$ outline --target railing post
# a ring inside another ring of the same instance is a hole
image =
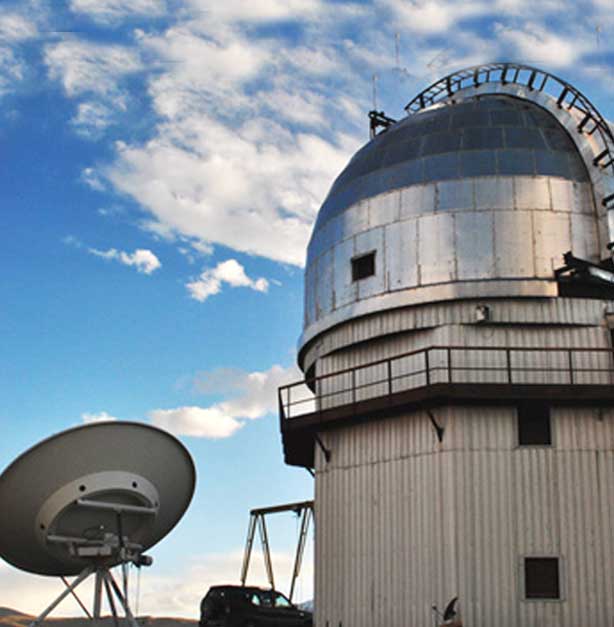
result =
[[[392,361],[390,358],[387,362],[387,366],[388,386],[388,394],[392,396]]]
[[[570,380],[570,384],[574,384],[573,363],[573,356],[571,348],[570,350],[569,348],[568,353],[569,370]]]
[[[430,374],[429,353],[429,349],[427,348],[424,353],[425,357],[425,367],[426,381],[426,385],[430,385]]]
[[[448,383],[452,383],[452,352],[450,347],[448,347],[447,350],[447,359],[448,379]]]
[[[506,360],[508,379],[508,383],[511,384],[513,383],[512,377],[511,358],[511,352],[509,348],[506,348]]]

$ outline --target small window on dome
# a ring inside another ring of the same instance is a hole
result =
[[[361,280],[369,277],[375,274],[375,251],[356,257],[351,260],[352,268],[352,280],[355,281]]]

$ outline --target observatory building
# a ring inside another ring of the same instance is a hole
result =
[[[441,79],[408,103],[406,117],[398,122],[372,111],[372,139],[357,152],[335,182],[318,215],[307,253],[304,328],[298,358],[305,380],[279,389],[281,429],[286,463],[313,469],[315,476],[316,563],[315,568],[315,623],[320,627],[427,627],[445,622],[441,610],[457,596],[456,617],[467,627],[611,627],[614,614],[614,366],[612,341],[614,324],[614,139],[610,127],[586,97],[563,80],[531,67],[497,63],[463,70]]]

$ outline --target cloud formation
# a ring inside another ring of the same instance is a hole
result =
[[[607,0],[579,4],[566,0],[545,0],[537,5],[529,0],[385,0],[369,4],[315,0],[264,0],[260,2],[188,0],[170,20],[138,29],[122,45],[93,43],[76,37],[48,46],[45,57],[51,78],[60,82],[69,98],[76,100],[75,129],[82,134],[100,137],[109,126],[122,137],[118,120],[129,115],[136,100],[146,109],[146,139],[135,139],[126,132],[108,162],[88,165],[90,181],[133,201],[147,216],[139,222],[144,229],[178,242],[200,242],[206,246],[221,244],[236,251],[301,266],[315,215],[334,179],[354,151],[367,139],[365,114],[374,102],[394,117],[416,92],[452,69],[507,57],[570,72],[569,80],[581,65],[583,77],[602,67],[614,47],[606,33],[613,14]],[[112,25],[136,15],[170,16],[171,4],[160,0],[71,0],[72,11]],[[281,21],[293,24],[289,29],[267,29]],[[389,20],[374,19],[385,13]],[[377,93],[372,95],[374,74]]]
[[[129,599],[134,599],[139,588],[139,616],[156,616],[194,618],[204,593],[211,586],[236,581],[242,564],[243,552],[242,547],[232,550],[195,556],[186,563],[182,562],[178,569],[162,574],[155,567],[151,570],[143,568],[141,584],[137,583],[136,569],[130,570],[129,589]],[[41,613],[52,599],[58,596],[65,587],[59,578],[39,576],[18,570],[4,562],[0,562],[0,588],[2,592],[2,606],[32,614]],[[278,589],[287,594],[293,566],[294,554],[293,550],[271,551]],[[297,591],[297,600],[301,602],[313,597],[313,566],[310,558],[311,544],[308,544]],[[268,587],[262,552],[254,547],[250,564],[249,585]],[[56,611],[57,615],[83,617],[83,611],[69,594]],[[78,589],[79,596],[84,599],[93,598],[94,591],[93,578],[89,578]]]
[[[243,266],[233,258],[219,263],[216,267],[209,269],[203,271],[197,279],[186,284],[186,287],[192,298],[200,302],[204,302],[208,298],[213,295],[220,293],[224,284],[234,288],[239,287],[246,287],[259,292],[268,292],[269,282],[264,278],[252,279],[246,274]]]
[[[111,260],[116,260],[125,265],[135,267],[138,272],[149,275],[162,266],[157,256],[151,251],[146,249],[136,249],[133,253],[129,253],[112,248],[104,251],[93,248],[88,248],[90,253],[101,258]]]
[[[81,418],[83,423],[88,424],[98,422],[115,421],[119,419],[111,415],[104,411],[97,413],[82,413]]]
[[[125,18],[141,16],[156,17],[164,15],[167,9],[166,0],[71,0],[70,5],[70,9],[75,13],[84,15],[98,22],[105,23],[113,23]]]
[[[172,409],[157,409],[150,412],[149,417],[152,423],[178,435],[219,439],[230,437],[235,433],[249,420],[257,419],[277,410],[277,391],[278,387],[300,377],[297,367],[284,368],[276,364],[266,371],[258,371],[249,373],[239,370],[220,369],[207,373],[199,373],[194,383],[196,390],[203,393],[227,395],[228,399],[206,407],[180,407]]]

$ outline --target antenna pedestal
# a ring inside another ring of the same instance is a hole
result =
[[[118,601],[124,612],[125,618],[130,627],[140,627],[129,606],[127,595],[120,588],[109,569],[105,567],[87,566],[60,595],[35,619],[30,623],[28,627],[38,627],[53,610],[68,596],[72,594],[76,597],[76,588],[91,576],[95,575],[95,586],[93,604],[93,615],[89,615],[95,622],[101,618],[102,599],[104,591],[116,625],[118,625],[118,616],[115,601]]]

